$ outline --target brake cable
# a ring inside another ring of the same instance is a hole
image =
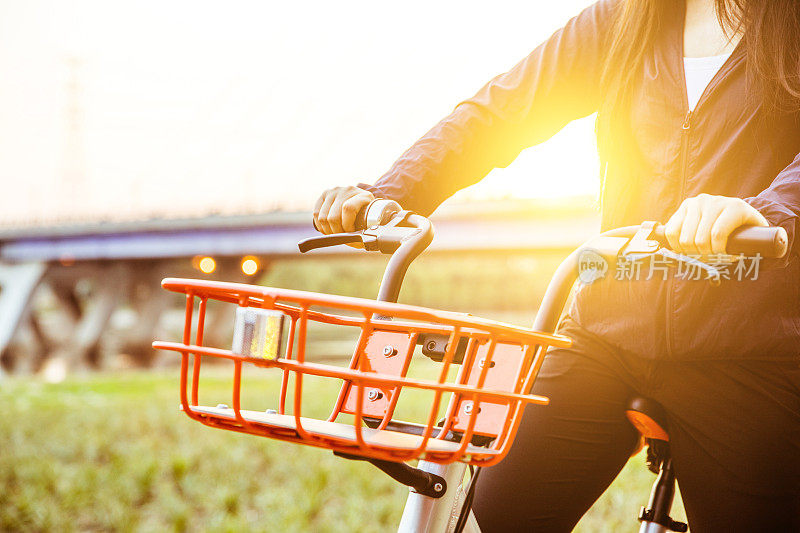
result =
[[[482,467],[475,467],[471,474],[469,485],[465,494],[465,497],[458,520],[453,533],[462,533],[466,525],[471,509],[475,491],[476,483]]]

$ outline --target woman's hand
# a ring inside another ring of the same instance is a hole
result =
[[[362,208],[366,206],[375,199],[371,192],[352,186],[346,187],[336,187],[325,191],[316,202],[313,213],[314,221],[318,230],[325,234],[355,231],[355,224],[357,215]]]
[[[695,197],[684,200],[679,208],[666,224],[665,231],[670,246],[677,252],[689,255],[725,254],[728,237],[733,231],[742,225],[769,226],[768,222],[760,212],[739,198],[701,194]]]

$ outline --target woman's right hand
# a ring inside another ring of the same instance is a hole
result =
[[[352,186],[331,188],[322,193],[314,206],[313,217],[317,229],[325,234],[356,231],[355,225],[357,213],[375,199],[371,192]]]

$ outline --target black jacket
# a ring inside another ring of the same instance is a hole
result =
[[[783,226],[790,236],[790,253],[784,261],[760,271],[756,281],[725,281],[716,288],[705,282],[678,279],[622,282],[609,277],[580,289],[570,313],[576,322],[618,348],[653,358],[701,359],[705,358],[766,359],[800,358],[800,258],[794,240],[800,208],[800,124],[797,113],[768,114],[746,88],[745,53],[740,44],[711,82],[692,113],[688,112],[683,65],[683,3],[679,2],[666,21],[623,110],[599,136],[615,145],[604,162],[602,225],[605,229],[653,220],[666,222],[684,199],[704,193],[744,198],[773,224]],[[393,198],[407,208],[427,215],[455,191],[481,180],[493,168],[507,165],[525,148],[548,139],[570,121],[597,112],[606,96],[599,87],[615,1],[609,0],[591,5],[511,70],[492,80],[413,145],[374,186],[367,187],[377,196]]]

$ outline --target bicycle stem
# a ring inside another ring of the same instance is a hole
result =
[[[416,228],[417,232],[403,238],[400,245],[390,258],[382,279],[377,300],[388,302],[397,302],[402,284],[406,273],[411,263],[429,246],[433,239],[433,226],[427,218],[411,213],[407,218],[408,223]]]

